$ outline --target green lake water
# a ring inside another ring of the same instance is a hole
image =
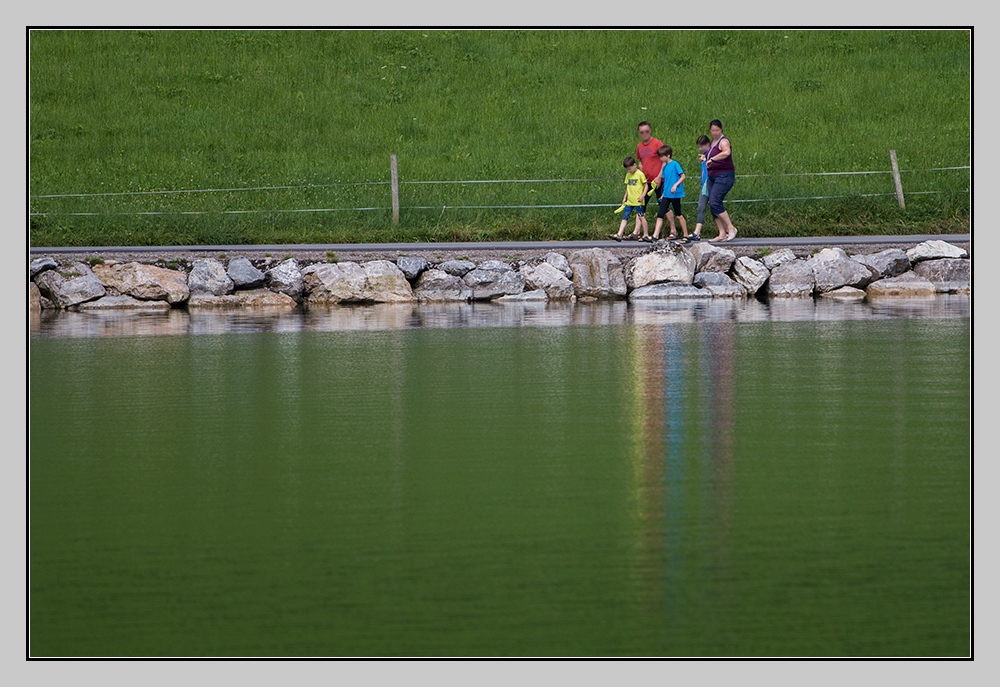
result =
[[[48,336],[37,326],[30,341],[29,650],[32,656],[508,656],[964,656],[970,653],[971,317],[896,317],[814,321],[743,321],[716,319],[643,324],[631,315],[623,323],[558,326],[401,326],[358,331],[245,327],[205,334]]]

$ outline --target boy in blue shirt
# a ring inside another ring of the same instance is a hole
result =
[[[686,177],[679,163],[672,160],[672,147],[667,144],[658,149],[658,156],[663,165],[658,176],[653,182],[654,187],[661,183],[662,195],[660,199],[656,223],[653,235],[653,240],[659,239],[664,217],[668,217],[670,226],[670,233],[668,238],[672,240],[678,238],[675,223],[675,217],[679,220],[685,239],[689,237],[686,225],[680,206],[680,199],[684,197],[683,181]]]

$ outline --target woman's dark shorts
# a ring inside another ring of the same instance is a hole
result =
[[[709,206],[714,217],[726,212],[723,202],[726,195],[733,187],[735,180],[735,172],[729,171],[713,176],[709,176],[708,181]]]

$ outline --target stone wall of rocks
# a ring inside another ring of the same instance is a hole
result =
[[[623,299],[641,301],[681,298],[867,298],[929,296],[938,293],[971,293],[971,266],[966,250],[937,240],[923,242],[907,251],[888,249],[875,254],[851,257],[839,248],[826,248],[804,259],[785,249],[756,258],[736,256],[732,250],[705,241],[687,245],[661,240],[624,264],[612,253],[597,247],[564,254],[551,252],[538,261],[485,260],[478,264],[464,259],[433,263],[419,257],[301,265],[292,257],[272,266],[272,261],[258,261],[257,265],[241,256],[224,263],[214,258],[197,259],[184,270],[136,262],[58,263],[50,257],[29,262],[29,309],[103,310],[107,309],[164,310],[172,307],[201,308],[265,307],[291,309],[303,304],[336,304],[489,300],[505,302]]]

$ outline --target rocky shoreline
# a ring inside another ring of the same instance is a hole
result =
[[[853,300],[929,296],[939,293],[971,294],[971,261],[966,249],[938,240],[925,241],[905,251],[894,247],[863,255],[852,255],[840,248],[824,248],[803,256],[788,248],[742,256],[726,246],[703,241],[687,245],[663,240],[649,246],[632,248],[625,253],[597,248],[548,253],[541,257],[501,255],[475,261],[463,255],[446,259],[399,255],[394,259],[342,260],[331,254],[324,259],[226,257],[187,259],[152,257],[125,261],[97,256],[61,262],[47,256],[29,262],[29,310],[60,309],[73,311],[266,308],[293,309],[302,306],[377,303],[424,303],[494,301],[501,303],[627,299],[634,302],[697,298],[832,298]]]

